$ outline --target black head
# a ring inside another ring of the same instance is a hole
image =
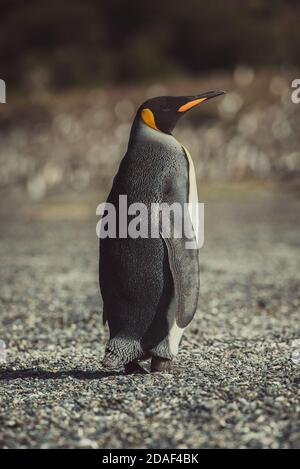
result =
[[[152,98],[146,101],[140,108],[138,112],[138,117],[140,118],[150,127],[165,133],[170,134],[174,129],[179,118],[183,115],[190,109],[211,98],[222,95],[226,92],[221,90],[217,90],[215,91],[211,91],[194,96],[182,96],[178,97],[166,96]]]

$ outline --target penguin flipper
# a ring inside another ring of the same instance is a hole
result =
[[[165,243],[167,248],[169,264],[173,279],[175,292],[176,306],[176,323],[181,328],[185,328],[192,320],[196,311],[199,293],[199,279],[200,275],[199,256],[199,252],[193,227],[189,219],[189,237],[185,237],[184,232],[182,237],[174,237],[175,227],[171,227],[171,233],[161,225],[161,235]],[[187,243],[193,243],[193,249],[187,249]]]
[[[107,312],[103,304],[103,315],[102,317],[103,321],[103,325],[105,325],[108,320]]]

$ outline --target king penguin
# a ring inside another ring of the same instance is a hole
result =
[[[161,228],[157,237],[128,237],[117,235],[100,239],[100,254],[99,273],[100,285],[103,301],[103,322],[108,322],[110,337],[106,347],[103,363],[107,367],[117,367],[124,365],[126,373],[147,372],[138,362],[151,357],[151,371],[171,372],[173,360],[176,356],[183,333],[193,318],[197,307],[200,281],[199,252],[197,248],[191,249],[187,247],[187,240],[197,240],[197,210],[189,210],[190,232],[179,237],[175,235],[176,227],[167,234]],[[122,208],[119,204],[119,196],[126,195],[128,204],[143,203],[148,209],[152,203],[172,205],[175,201],[182,206],[196,204],[198,200],[195,171],[192,159],[186,148],[176,140],[172,133],[180,117],[191,109],[209,99],[222,95],[225,91],[217,90],[193,96],[165,96],[148,99],[138,110],[131,129],[127,152],[121,162],[106,203],[115,206],[118,221]]]

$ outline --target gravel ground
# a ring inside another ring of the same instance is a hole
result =
[[[300,273],[299,268],[299,198],[297,194],[258,192],[252,196],[208,203],[206,207],[206,239],[202,254],[202,283],[199,310],[184,339],[174,373],[139,376],[124,376],[121,370],[104,371],[100,362],[107,332],[101,326],[97,278],[97,240],[95,234],[95,219],[62,220],[18,218],[14,223],[2,217],[0,232],[1,274],[0,297],[0,338],[6,341],[8,351],[7,362],[0,366],[0,447],[16,448],[40,447],[145,448],[246,448],[295,448],[300,446],[299,403],[300,365],[297,361],[299,346]]]

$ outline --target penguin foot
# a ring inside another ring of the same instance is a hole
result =
[[[125,373],[128,374],[147,374],[148,372],[146,369],[139,365],[140,364],[136,361],[132,361],[125,365]]]
[[[152,356],[151,367],[151,372],[160,372],[171,373],[173,366],[172,360],[154,356],[153,358]]]

